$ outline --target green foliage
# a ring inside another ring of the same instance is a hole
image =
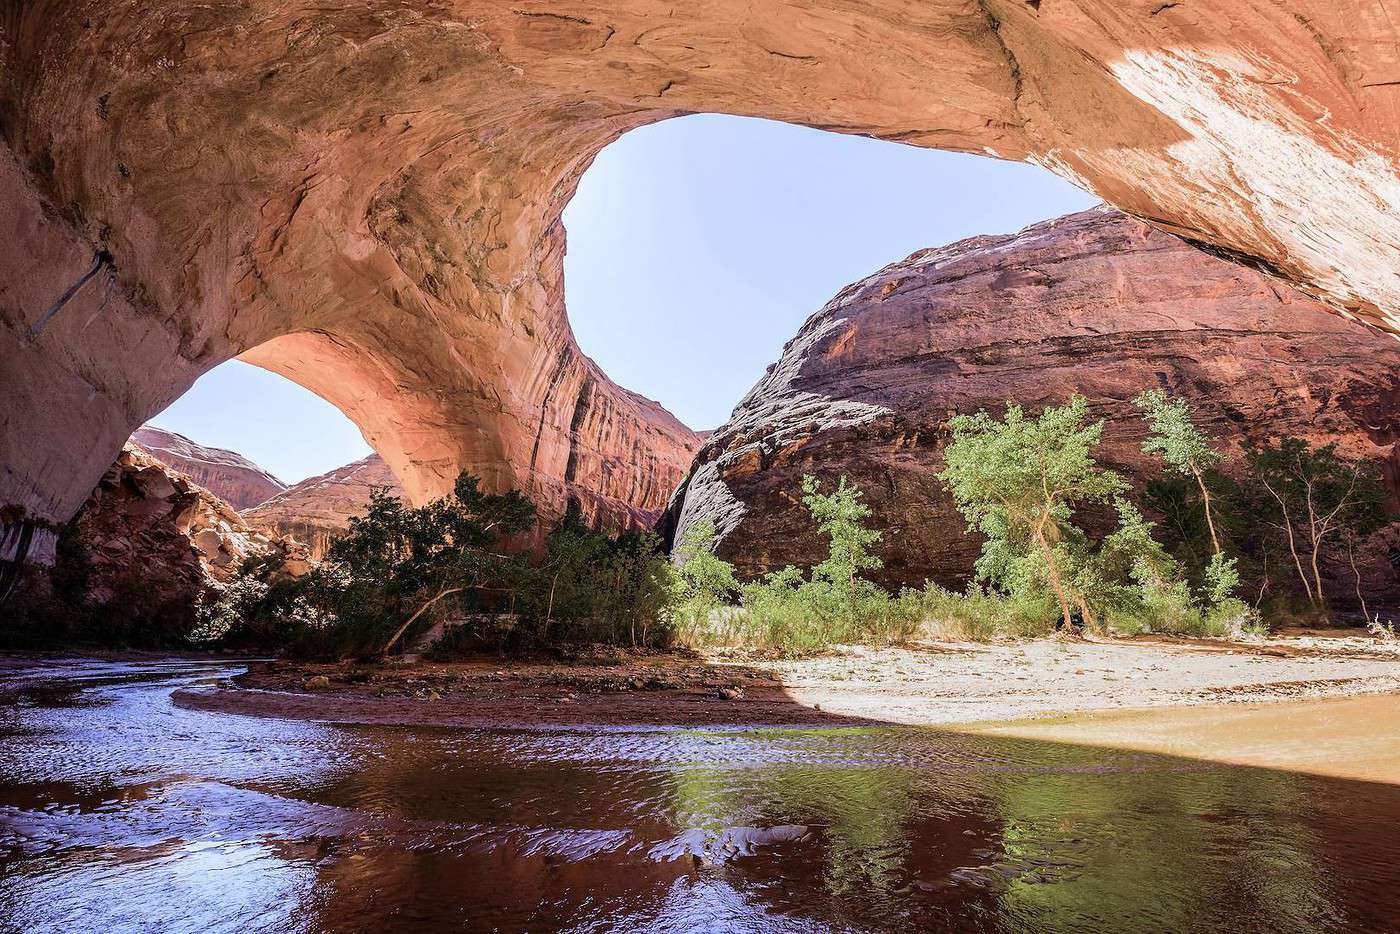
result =
[[[1341,545],[1365,536],[1387,520],[1384,490],[1373,465],[1345,461],[1338,455],[1335,442],[1315,448],[1301,438],[1284,438],[1275,443],[1246,449],[1246,456],[1255,488],[1252,507],[1276,532],[1281,554],[1297,575],[1311,604],[1325,612],[1327,600],[1322,564]]]
[[[383,490],[374,490],[366,514],[352,519],[346,532],[333,541],[324,560],[309,573],[297,580],[281,579],[280,569],[267,563],[250,563],[217,601],[201,609],[197,636],[227,641],[250,638],[254,633],[285,639],[293,653],[317,657],[375,656],[388,650],[405,635],[411,622],[426,627],[439,613],[498,604],[518,586],[526,567],[520,555],[501,552],[504,540],[532,527],[535,507],[516,490],[500,495],[483,493],[477,478],[463,472],[448,497],[414,508]]]
[[[377,656],[447,615],[465,619],[447,640],[454,651],[512,648],[529,651],[568,642],[599,642],[662,647],[672,639],[670,611],[675,591],[674,574],[653,532],[630,532],[615,537],[588,528],[574,505],[549,534],[542,557],[508,546],[512,537],[533,528],[535,507],[521,493],[485,494],[476,478],[463,473],[449,497],[414,508],[381,490],[374,491],[366,514],[352,519],[346,533],[333,541],[324,560],[303,577],[291,581],[272,561],[249,562],[220,598],[201,609],[197,636],[227,645],[257,635],[298,655],[317,657]]]
[[[1066,627],[1075,615],[1086,626],[1132,633],[1148,631],[1220,636],[1253,620],[1247,607],[1230,595],[1238,581],[1234,563],[1217,553],[1208,563],[1208,585],[1195,593],[1181,565],[1154,536],[1155,526],[1124,496],[1128,484],[1119,476],[1098,466],[1094,458],[1103,423],[1088,424],[1085,400],[1074,396],[1067,405],[1049,408],[1037,419],[1027,418],[1019,407],[1010,404],[1001,421],[984,413],[954,418],[943,478],[970,524],[987,538],[976,568],[977,577],[1019,607],[1041,605],[1053,594]],[[1145,393],[1138,402],[1154,414],[1155,441],[1148,444],[1184,470],[1206,470],[1218,457],[1191,424],[1187,408],[1156,393]],[[1089,503],[1111,503],[1119,518],[1115,530],[1096,543],[1074,521],[1075,508]],[[990,595],[972,593],[964,599],[985,606]]]
[[[885,644],[906,641],[917,633],[919,621],[908,608],[872,582],[857,579],[854,586],[834,586],[830,581],[816,578],[807,581],[799,569],[788,567],[742,587],[742,610],[731,618],[729,637],[794,655],[824,650],[834,644],[865,643]]]
[[[715,555],[716,528],[712,520],[703,519],[692,523],[686,528],[675,550],[675,595],[674,618],[680,629],[679,637],[688,643],[697,644],[704,641],[718,624],[727,623],[730,615],[724,604],[740,589],[733,566]]]
[[[1071,521],[1076,505],[1110,502],[1127,488],[1121,476],[1098,466],[1093,455],[1101,438],[1103,422],[1087,423],[1087,401],[1075,395],[1066,405],[1048,408],[1037,418],[1028,418],[1019,405],[1009,403],[1001,421],[983,411],[950,419],[952,439],[945,453],[946,468],[940,475],[972,529],[980,531],[987,539],[977,565],[977,578],[1010,593],[1024,594],[1048,587],[1059,602],[1064,626],[1072,626],[1071,606],[1077,607],[1086,624],[1094,622],[1087,598],[1099,585],[1094,568],[1086,563],[1088,548],[1084,533]]]
[[[860,571],[877,570],[883,566],[881,559],[869,553],[869,548],[881,539],[881,533],[864,527],[861,523],[872,515],[869,507],[860,502],[862,493],[842,475],[839,479],[837,488],[830,494],[821,494],[821,483],[815,476],[807,475],[802,478],[803,502],[807,507],[820,532],[829,538],[829,556],[812,570],[813,580],[825,582],[833,588],[844,589],[854,598]]]
[[[742,586],[742,610],[718,614],[721,624],[705,634],[711,640],[749,642],[791,654],[818,651],[836,643],[902,641],[913,635],[918,622],[898,600],[859,574],[863,571],[878,569],[883,563],[868,550],[881,536],[862,524],[872,513],[860,500],[860,491],[843,476],[832,493],[824,493],[817,478],[805,475],[802,481],[803,501],[819,530],[828,538],[828,556],[807,575],[792,566]]]
[[[715,555],[716,528],[712,520],[702,519],[687,527],[676,550],[679,599],[684,602],[694,602],[708,606],[718,605],[739,589],[733,565]]]
[[[1206,518],[1204,494],[1196,479],[1169,473],[1147,481],[1143,505],[1148,512],[1160,518],[1158,535],[1176,559],[1182,563],[1190,580],[1201,583],[1215,550]],[[1247,521],[1249,514],[1241,487],[1231,477],[1216,471],[1202,475],[1210,498],[1214,525],[1221,543],[1246,567],[1253,568],[1257,551],[1258,527]]]
[[[974,585],[961,595],[932,584],[928,584],[921,590],[907,588],[900,593],[900,600],[918,620],[920,631],[931,637],[950,640],[983,642],[1001,638],[1032,638],[1046,635],[1054,630],[1060,612],[1054,598],[1046,591],[1036,593],[998,594]]]
[[[329,621],[323,614],[319,614],[307,596],[311,585],[319,583],[315,580],[297,580],[284,572],[285,554],[279,550],[263,555],[251,555],[244,560],[237,576],[220,591],[207,594],[196,610],[196,624],[188,637],[189,641],[201,646],[218,644],[222,648],[249,649],[280,648],[304,639],[306,631],[324,629]]]
[[[1159,453],[1168,467],[1182,477],[1195,477],[1216,467],[1223,457],[1213,446],[1207,436],[1194,426],[1189,405],[1184,399],[1171,399],[1160,388],[1142,392],[1133,402],[1143,411],[1151,433],[1141,447],[1145,454]]]
[[[598,642],[645,647],[665,647],[674,636],[670,613],[676,594],[675,573],[653,532],[628,532],[614,538],[586,526],[576,506],[571,505],[562,521],[548,535],[546,555],[519,599],[519,607],[534,646],[564,642]]]

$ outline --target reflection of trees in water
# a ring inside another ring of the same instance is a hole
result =
[[[527,835],[464,848],[362,837],[330,842],[308,910],[331,928],[402,917],[545,928],[592,920],[629,919],[644,924],[688,918],[756,919],[781,914],[819,924],[937,929],[1088,930],[1310,930],[1357,919],[1357,899],[1383,909],[1388,874],[1376,869],[1362,894],[1338,886],[1354,859],[1374,865],[1397,846],[1365,830],[1357,800],[1382,817],[1400,812],[1397,789],[1372,786],[1373,798],[1356,798],[1358,785],[1264,770],[1206,766],[1133,753],[927,732],[851,729],[672,734],[618,740],[627,750],[613,754],[610,738],[383,731],[374,754],[306,794],[309,799],[416,822],[588,831],[625,831],[632,842],[579,857],[532,847]],[[739,858],[723,849],[724,841],[751,839],[733,828],[771,828],[804,824],[810,831],[801,839],[771,839]],[[657,859],[655,846],[681,837],[704,857],[702,866],[673,846],[673,859]],[[551,744],[573,744],[552,759]]]
[[[995,917],[994,893],[975,885],[960,891],[939,883],[961,868],[978,862],[999,833],[996,821],[989,820],[967,772],[935,782],[927,770],[885,762],[868,746],[878,746],[882,735],[917,744],[920,739],[904,730],[823,730],[813,757],[821,761],[828,745],[849,741],[853,749],[877,755],[823,764],[787,764],[747,769],[724,765],[689,765],[673,770],[672,819],[678,827],[701,829],[722,845],[724,830],[737,826],[805,825],[811,831],[805,840],[762,848],[749,857],[727,863],[726,870],[748,893],[768,904],[770,910],[827,919],[843,918],[886,926],[900,917],[913,919]]]
[[[673,772],[673,819],[678,826],[704,828],[714,836],[734,824],[761,826],[792,822],[812,827],[811,839],[731,864],[733,869],[778,910],[828,917],[894,918],[901,915],[1022,930],[1313,930],[1343,921],[1346,903],[1333,888],[1344,853],[1337,841],[1357,817],[1344,808],[1329,817],[1313,808],[1324,780],[1284,772],[1191,764],[1168,758],[1048,744],[929,734],[926,741],[948,747],[932,767],[843,764],[771,766],[740,775],[730,765],[680,767]],[[1354,783],[1334,783],[1342,799],[1355,792]],[[1386,810],[1393,813],[1397,803],[1389,793]]]
[[[1002,900],[1008,922],[1015,928],[1050,930],[1189,930],[1230,930],[1305,931],[1338,919],[1315,859],[1315,834],[1302,822],[1310,778],[1256,769],[1211,767],[1188,771],[1171,771],[1171,760],[1153,759],[1141,771],[1082,773],[1049,772],[1017,776],[1002,782],[994,795],[1004,821],[1003,846],[1010,863],[1047,863],[1045,874],[1011,877]],[[1087,768],[1113,754],[1100,750],[1077,751]]]

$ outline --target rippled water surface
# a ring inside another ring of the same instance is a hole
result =
[[[0,709],[0,931],[115,931],[660,930],[1255,931],[1388,930],[1400,926],[1400,792],[1391,786],[1202,764],[1157,756],[891,728],[490,731],[338,726],[190,711],[173,704],[172,691],[226,679],[240,666],[186,661],[120,663],[68,660],[6,672]]]

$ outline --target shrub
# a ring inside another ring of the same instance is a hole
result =
[[[920,620],[907,603],[895,598],[874,583],[859,576],[862,571],[881,568],[881,561],[868,550],[881,537],[879,532],[864,527],[871,510],[860,501],[861,492],[843,476],[831,493],[823,493],[821,483],[810,475],[802,479],[803,502],[829,543],[827,558],[811,570],[810,578],[792,566],[740,587],[742,609],[723,618],[725,639],[738,639],[793,655],[822,650],[834,644],[857,642],[889,643],[907,640],[917,632]]]
[[[671,611],[676,599],[675,574],[654,532],[628,532],[614,537],[587,527],[573,504],[547,538],[545,558],[533,572],[517,603],[525,624],[521,629],[522,648],[567,642],[592,642],[652,648],[669,646],[675,637]]]

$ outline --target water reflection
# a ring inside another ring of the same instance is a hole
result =
[[[73,662],[10,671],[0,690],[0,930],[77,931],[691,930],[702,927],[730,930],[1286,931],[1394,928],[1400,920],[1400,846],[1390,828],[1400,811],[1400,791],[1393,787],[1187,762],[1165,757],[896,728],[527,732],[337,726],[193,712],[170,702],[173,689],[225,679],[234,667],[181,661],[144,664]]]

